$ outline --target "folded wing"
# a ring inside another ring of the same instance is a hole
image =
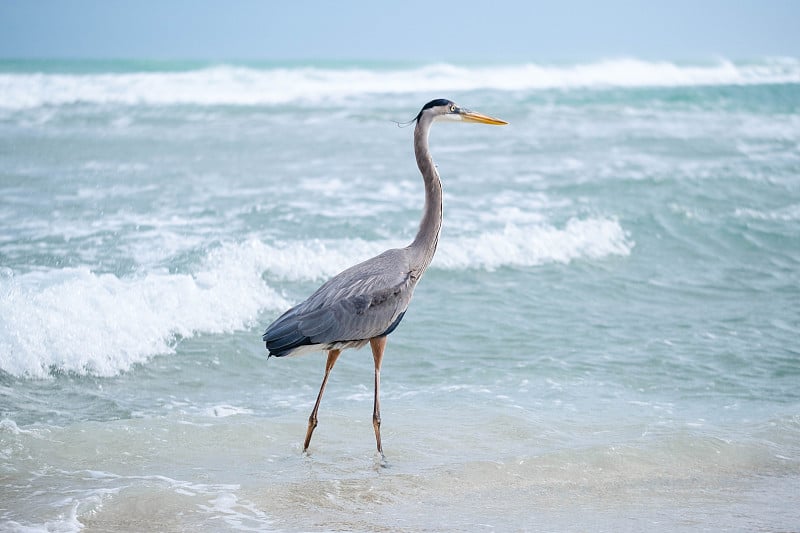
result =
[[[317,349],[327,349],[360,346],[372,338],[388,334],[397,326],[409,304],[417,278],[408,266],[404,249],[387,251],[378,256],[348,269],[328,281],[305,301],[290,309],[269,326],[262,337],[271,355],[280,356],[296,354]]]

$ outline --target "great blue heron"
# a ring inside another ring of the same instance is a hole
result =
[[[381,364],[388,336],[399,324],[410,302],[416,285],[431,262],[436,249],[442,221],[442,190],[439,176],[429,151],[428,140],[430,128],[434,121],[445,120],[504,125],[504,121],[461,108],[449,100],[438,99],[427,103],[415,118],[414,147],[417,164],[424,180],[425,206],[417,235],[408,247],[390,250],[347,269],[326,282],[306,300],[285,312],[269,326],[263,336],[270,356],[297,355],[317,350],[328,352],[324,377],[313,409],[309,418],[303,451],[307,451],[317,420],[318,409],[332,368],[343,349],[359,348],[370,342],[374,360],[374,395],[373,424],[378,452],[383,456],[380,431],[381,424],[379,394]]]

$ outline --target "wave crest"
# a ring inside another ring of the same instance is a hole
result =
[[[311,241],[269,244],[253,239],[240,243],[229,243],[210,251],[195,274],[157,271],[138,277],[120,277],[78,268],[33,272],[15,276],[6,269],[0,277],[0,369],[13,375],[43,378],[56,371],[107,376],[119,374],[157,354],[174,353],[175,339],[205,333],[225,333],[252,328],[263,310],[282,311],[292,304],[271,287],[285,281],[317,281],[330,277],[358,261],[364,260],[398,243],[355,240]],[[567,263],[577,259],[597,259],[613,255],[627,256],[634,245],[616,219],[570,219],[563,228],[546,225],[521,227],[510,225],[499,231],[444,239],[430,268],[447,270],[492,269],[508,266],[533,266],[551,262]]]
[[[130,369],[134,364],[144,362],[153,355],[174,352],[174,339],[202,333],[221,333],[244,329],[253,324],[262,308],[285,308],[289,304],[261,280],[261,272],[243,247],[237,246],[211,252],[203,268],[195,274],[153,272],[141,277],[121,278],[111,274],[97,274],[84,267],[31,273],[0,280],[0,368],[13,375],[44,378],[54,371],[111,376]]]
[[[786,83],[800,83],[800,58],[773,58],[751,63],[737,63],[723,59],[710,64],[688,65],[669,62],[656,62],[625,58],[571,65],[532,64],[480,67],[466,67],[448,64],[437,64],[408,69],[372,70],[361,68],[259,68],[226,65],[179,72],[171,71],[82,74],[54,73],[0,73],[0,108],[25,109],[42,106],[58,106],[78,103],[132,105],[270,105],[301,101],[312,101],[378,94],[410,94],[422,92],[453,92],[485,89],[513,91],[605,87],[663,87],[709,85],[740,85]]]
[[[569,220],[563,230],[549,225],[526,227],[509,225],[501,232],[489,232],[473,237],[464,237],[451,242],[443,241],[432,266],[451,269],[482,268],[490,270],[506,266],[522,267],[540,265],[546,263],[568,263],[577,259],[597,259],[613,255],[628,256],[634,244],[616,219],[575,219]]]

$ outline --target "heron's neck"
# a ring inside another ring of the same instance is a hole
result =
[[[434,255],[437,245],[442,222],[442,189],[439,177],[428,147],[428,135],[432,121],[426,117],[422,117],[415,127],[414,138],[414,146],[417,163],[423,178],[425,190],[425,204],[423,214],[417,234],[409,249],[412,253],[413,266],[420,269],[420,274],[428,267]]]

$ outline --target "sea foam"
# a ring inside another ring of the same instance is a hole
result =
[[[546,224],[530,226],[507,225],[502,231],[482,233],[476,236],[461,237],[450,241],[444,240],[440,245],[439,251],[433,262],[434,267],[454,269],[479,268],[490,270],[507,266],[519,267],[534,266],[546,263],[566,263],[578,259],[597,259],[613,255],[628,256],[634,244],[630,237],[617,220],[602,218],[578,219],[572,218],[561,228]]]
[[[388,248],[407,244],[395,241],[367,241],[359,239],[266,243],[253,238],[240,243],[228,243],[212,250],[194,273],[173,273],[161,270],[124,278],[108,273],[96,273],[85,267],[30,272],[16,275],[6,269],[0,280],[0,368],[13,375],[43,378],[60,371],[112,377],[155,355],[174,353],[176,340],[200,334],[224,333],[253,328],[261,311],[281,312],[293,303],[277,292],[283,282],[321,281]],[[563,228],[542,224],[527,226],[510,225],[494,232],[443,238],[431,268],[444,270],[495,269],[506,266],[521,267],[628,255],[634,244],[617,220],[604,218],[570,219]]]
[[[15,109],[76,104],[170,105],[270,105],[301,101],[316,101],[377,94],[411,94],[421,92],[453,92],[485,89],[507,91],[608,87],[665,87],[707,85],[740,85],[786,83],[800,83],[800,60],[793,58],[772,58],[750,63],[737,63],[724,59],[704,64],[683,64],[623,58],[571,65],[534,64],[470,67],[447,64],[436,64],[404,69],[369,70],[357,67],[343,68],[300,67],[288,68],[257,68],[245,66],[223,65],[183,71],[132,72],[91,74],[47,73],[0,73],[0,108]]]
[[[118,277],[112,274],[98,274],[86,268],[72,268],[28,273],[0,279],[0,368],[13,375],[42,378],[54,371],[110,376],[126,370],[156,354],[173,352],[176,339],[202,333],[225,333],[249,327],[263,308],[286,308],[288,303],[261,280],[261,272],[243,246],[231,246],[213,251],[199,270],[191,275],[158,271],[135,277]]]

